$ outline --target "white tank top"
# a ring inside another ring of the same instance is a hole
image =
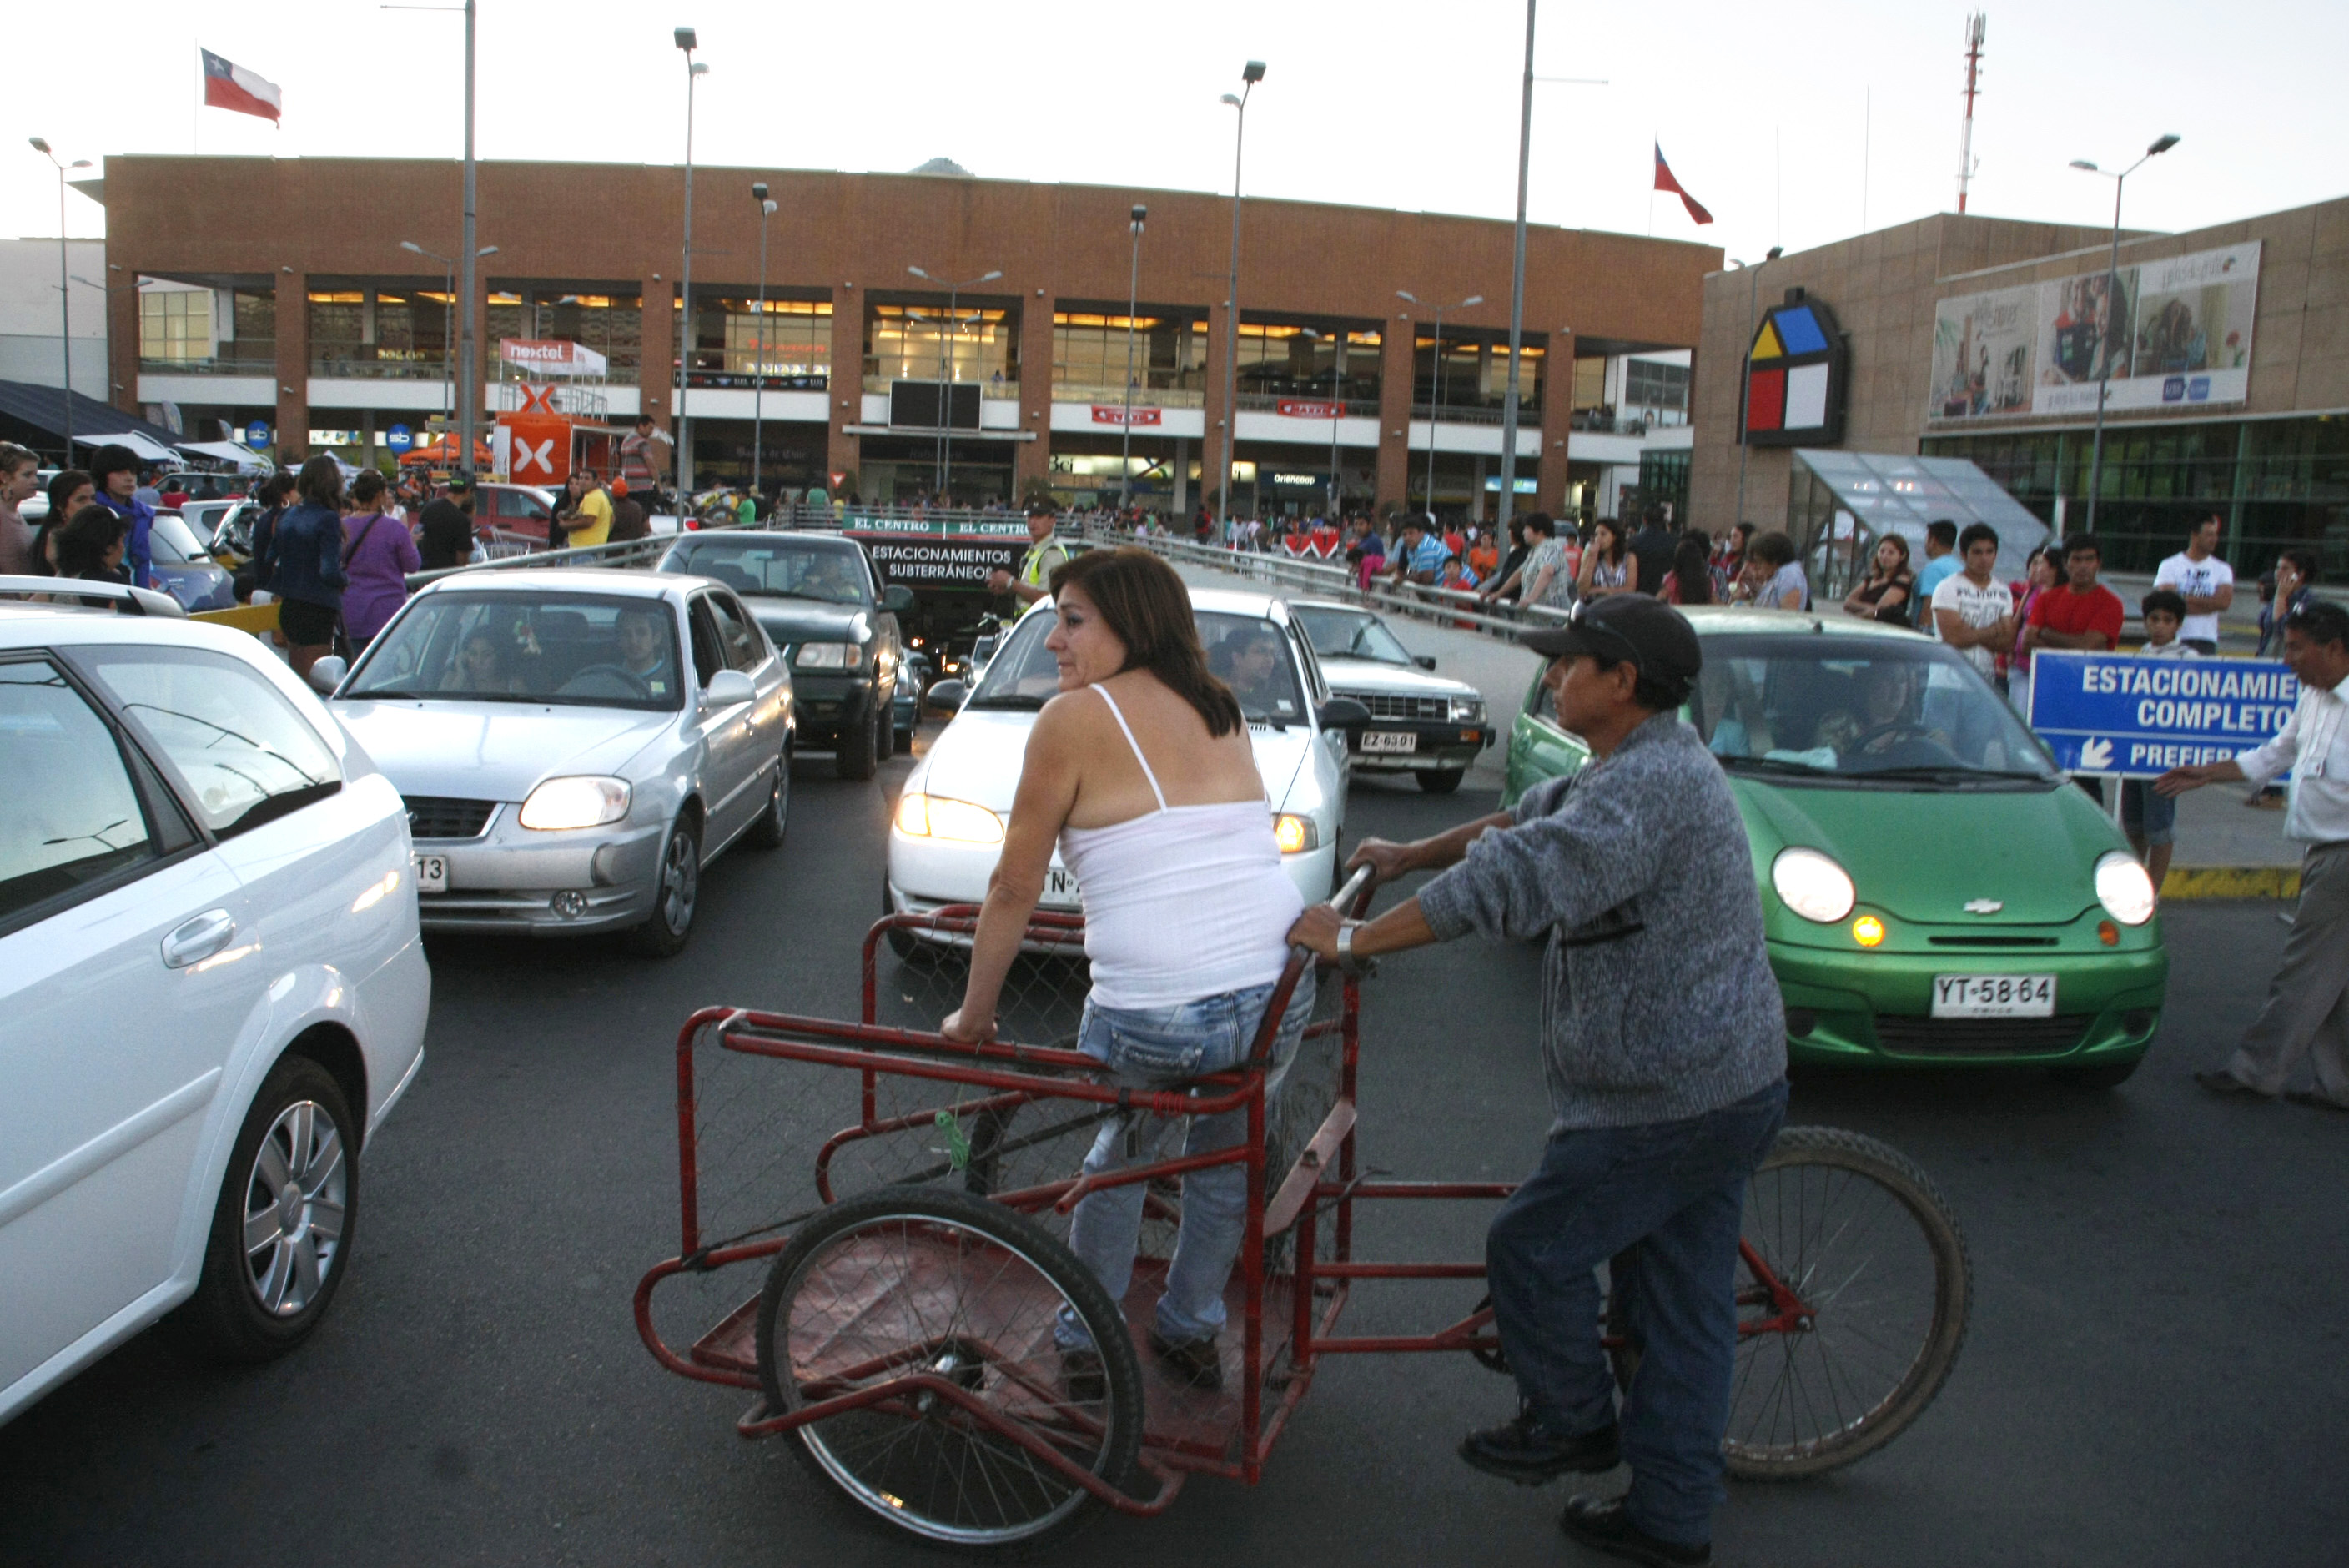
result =
[[[1103,828],[1063,828],[1059,842],[1063,863],[1078,881],[1095,1004],[1114,1008],[1165,1007],[1277,981],[1288,958],[1287,934],[1303,910],[1302,896],[1283,868],[1268,804],[1264,799],[1170,807],[1120,707],[1105,687],[1093,686],[1110,707],[1159,804],[1155,811]]]

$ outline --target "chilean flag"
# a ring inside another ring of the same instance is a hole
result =
[[[1654,150],[1654,178],[1652,190],[1670,192],[1679,196],[1692,222],[1700,225],[1713,222],[1713,215],[1682,187],[1671,172],[1658,142]]]
[[[283,94],[276,85],[207,50],[200,50],[204,72],[204,105],[280,121]]]

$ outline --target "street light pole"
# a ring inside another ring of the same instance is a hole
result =
[[[441,263],[444,268],[444,397],[451,402],[451,413],[458,411],[453,392],[453,369],[455,361],[451,338],[454,322],[454,277],[458,261],[428,250],[411,240],[398,242],[400,249]],[[470,423],[464,427],[463,457],[451,464],[452,470],[460,473],[471,473],[471,437]],[[479,247],[471,253],[474,260],[498,253],[500,246]],[[469,260],[464,268],[469,277],[473,270]]]
[[[689,417],[691,378],[696,341],[696,324],[691,289],[693,248],[693,140],[696,79],[709,70],[708,65],[692,59],[698,44],[695,28],[681,26],[674,30],[674,45],[684,53],[688,66],[688,105],[683,209],[684,245],[681,280],[682,322],[677,446],[678,482],[682,506],[692,489],[692,453]]]
[[[2155,140],[2134,164],[2116,174],[2102,170],[2091,160],[2074,160],[2070,167],[2110,178],[2115,181],[2115,202],[2106,299],[2106,324],[2097,346],[2100,359],[2085,532],[2095,532],[2100,491],[2105,417],[2116,331],[2125,335],[2130,331],[2129,324],[2120,320],[2120,304],[2117,279],[2117,259],[2123,192],[2127,177],[2150,159],[2165,152],[2180,141],[2176,134],[2165,134]]]
[[[938,491],[942,497],[950,492],[951,430],[950,386],[947,342],[942,340],[939,386],[940,453]],[[961,320],[958,312],[958,290],[999,279],[1004,275],[1000,269],[992,269],[972,279],[957,281],[938,279],[918,265],[909,265],[906,272],[936,285],[947,286],[949,293],[948,329],[957,347]]]
[[[88,160],[78,160],[69,164],[60,161],[42,137],[30,137],[28,144],[47,157],[57,170],[58,181],[59,227],[58,245],[60,275],[63,435],[65,445],[63,467],[72,467],[73,419],[70,354],[70,313],[69,279],[66,227],[66,177],[68,170],[91,167]]]
[[[1478,294],[1452,305],[1439,304],[1433,307],[1433,381],[1429,422],[1429,440],[1425,500],[1426,515],[1433,522],[1435,506],[1433,492],[1436,452],[1435,428],[1440,413],[1443,385],[1442,349],[1442,328],[1444,316],[1448,310],[1465,309],[1483,303],[1484,296]],[[1397,296],[1417,306],[1422,303],[1413,292],[1397,290]],[[1514,480],[1512,477],[1505,479],[1505,490]]]
[[[1526,0],[1525,48],[1521,90],[1521,122],[1513,252],[1512,288],[1507,363],[1503,409],[1499,499],[1497,510],[1496,537],[1506,543],[1513,511],[1520,400],[1519,379],[1525,289],[1527,194],[1531,119],[1533,101],[1537,0]],[[1549,368],[1555,396],[1556,366]]]
[[[754,448],[751,488],[754,498],[761,493],[763,484],[762,446],[763,418],[763,387],[767,370],[767,344],[768,324],[765,295],[767,271],[768,219],[777,209],[778,204],[769,198],[769,187],[763,182],[754,182],[750,190],[761,209],[758,313],[757,364],[754,383]]]
[[[1132,207],[1130,223],[1131,243],[1129,304],[1126,333],[1126,365],[1122,423],[1121,490],[1121,515],[1131,507],[1131,438],[1134,380],[1135,318],[1138,308],[1138,261],[1140,242],[1144,231],[1147,207],[1137,203]]]
[[[1263,79],[1266,67],[1262,61],[1248,61],[1243,69],[1243,88],[1239,94],[1223,94],[1219,101],[1236,108],[1235,167],[1230,257],[1226,300],[1226,397],[1220,492],[1221,521],[1227,534],[1232,514],[1231,492],[1234,480],[1237,414],[1237,332],[1239,305],[1237,292],[1241,227],[1241,175],[1247,100],[1254,86]]]

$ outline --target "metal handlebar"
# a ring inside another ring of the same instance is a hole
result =
[[[1368,891],[1374,871],[1371,866],[1366,864],[1358,868],[1327,902],[1342,914],[1357,904]]]

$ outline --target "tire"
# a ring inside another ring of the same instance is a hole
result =
[[[1803,1329],[1741,1333],[1724,1454],[1733,1477],[1768,1481],[1806,1479],[1847,1465],[1889,1444],[1929,1407],[1945,1383],[1964,1341],[1971,1305],[1971,1261],[1956,1217],[1927,1175],[1901,1153],[1873,1139],[1832,1128],[1785,1128],[1749,1183],[1743,1234],[1775,1275],[1816,1310]],[[1742,1323],[1766,1315],[1754,1277],[1741,1259],[1738,1281]],[[1618,1379],[1627,1389],[1640,1362],[1637,1347],[1625,1344],[1615,1351]],[[1629,1328],[1622,1304],[1610,1296],[1608,1322],[1617,1337]]]
[[[1459,789],[1465,777],[1465,769],[1417,770],[1413,776],[1422,790],[1428,793],[1441,795],[1453,793]]]
[[[2085,1091],[2103,1091],[2116,1088],[2132,1077],[2142,1061],[2140,1057],[2127,1063],[2080,1067],[2058,1067],[2050,1069],[2049,1076],[2056,1084]]]
[[[859,781],[871,779],[876,772],[880,753],[880,732],[884,726],[878,712],[868,712],[864,722],[857,726],[854,733],[843,730],[835,753],[835,776],[843,780]]]
[[[751,848],[771,851],[781,848],[785,841],[789,823],[792,750],[787,743],[779,756],[776,779],[771,789],[770,800],[761,815],[745,833],[745,841]]]
[[[779,1414],[900,1376],[908,1366],[940,1374],[1113,1487],[1122,1484],[1140,1449],[1143,1412],[1140,1367],[1123,1317],[1091,1269],[1031,1219],[966,1191],[921,1188],[882,1190],[830,1206],[805,1223],[775,1260],[760,1300],[755,1342],[767,1410]],[[805,1464],[869,1512],[931,1543],[977,1552],[1026,1551],[1063,1537],[1098,1511],[1091,1494],[984,1424],[947,1396],[920,1390],[798,1428],[794,1446]],[[1102,1386],[1097,1398],[1070,1397],[1053,1348],[1053,1319],[1064,1306],[1073,1312],[1101,1350]]]
[[[689,810],[679,814],[666,839],[657,873],[653,910],[645,922],[629,932],[632,945],[643,955],[659,958],[674,956],[688,944],[698,903],[700,866],[700,823]]]
[[[355,1141],[358,1126],[339,1084],[322,1066],[305,1057],[287,1056],[271,1068],[236,1137],[212,1219],[196,1294],[167,1320],[174,1340],[207,1359],[252,1365],[274,1359],[295,1348],[314,1332],[330,1305],[347,1270],[358,1209],[359,1169]],[[247,1235],[269,1232],[258,1246],[247,1246]]]

